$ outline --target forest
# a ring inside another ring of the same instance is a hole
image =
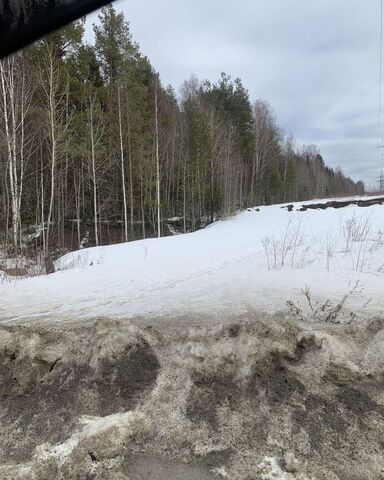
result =
[[[98,24],[94,26],[95,44],[88,44],[84,39],[85,21],[78,21],[0,62],[0,248],[14,257],[28,254],[43,257],[46,271],[52,271],[52,261],[65,252],[80,248],[194,231],[245,207],[365,192],[364,185],[345,176],[341,170],[328,168],[316,146],[298,146],[293,137],[283,133],[268,101],[251,100],[241,80],[223,73],[216,83],[200,81],[193,76],[182,85],[178,93],[162,84],[158,73],[133,39],[128,21],[110,5],[101,10]]]

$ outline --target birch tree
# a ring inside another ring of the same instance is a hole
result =
[[[50,38],[42,42],[39,59],[39,63],[40,83],[46,107],[46,112],[47,146],[50,158],[50,185],[48,213],[46,219],[46,229],[45,244],[46,248],[45,255],[46,260],[49,264],[49,253],[51,232],[53,224],[53,216],[57,179],[57,172],[59,156],[62,153],[60,147],[64,142],[64,136],[68,127],[65,100],[66,89],[63,86],[63,82],[59,59],[57,55],[55,42]]]
[[[156,81],[154,90],[155,112],[155,153],[156,175],[156,199],[157,221],[157,236],[161,238],[161,223],[160,200],[160,169],[159,146],[159,134],[158,101],[158,86]]]
[[[100,108],[99,107],[97,101],[96,93],[91,91],[89,94],[88,116],[90,147],[90,160],[92,177],[93,195],[93,217],[94,225],[95,243],[97,247],[99,244],[99,231],[98,227],[99,221],[98,194],[98,186],[97,171],[98,169],[96,157],[98,148],[100,146],[103,134],[103,126],[101,120]]]
[[[21,227],[21,208],[25,167],[26,161],[29,156],[29,139],[26,133],[26,122],[32,98],[32,91],[31,84],[26,71],[26,66],[24,56],[21,52],[0,61],[0,69],[1,101],[0,105],[2,117],[2,127],[0,130],[6,152],[5,153],[7,160],[6,168],[9,180],[9,191],[11,199],[12,223],[12,238],[15,257],[17,256],[20,243],[19,240],[19,235]]]

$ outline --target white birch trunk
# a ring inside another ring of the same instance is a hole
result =
[[[22,54],[16,54],[0,62],[1,107],[4,129],[3,133],[6,146],[7,164],[7,169],[9,180],[9,187],[12,221],[12,238],[15,256],[18,256],[19,244],[21,249],[21,240],[20,236],[21,230],[21,206],[23,189],[24,171],[25,120],[30,102],[30,96],[27,91],[25,72]]]
[[[158,105],[157,84],[155,90],[155,149],[156,171],[156,198],[157,220],[157,235],[160,239],[161,235],[161,226],[160,203],[160,172],[159,149],[159,138],[158,115]]]
[[[124,241],[127,242],[128,240],[128,226],[127,203],[126,180],[125,170],[124,151],[123,144],[122,123],[121,104],[120,85],[118,85],[118,111],[119,133],[120,146],[121,174],[122,183],[123,205],[124,227]]]

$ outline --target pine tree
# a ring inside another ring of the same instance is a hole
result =
[[[362,182],[355,183],[341,172],[328,168],[315,146],[295,147],[293,139],[283,137],[270,104],[259,99],[253,106],[242,81],[223,73],[216,83],[200,82],[194,77],[184,84],[180,101],[170,87],[164,88],[159,75],[134,42],[125,16],[109,6],[101,10],[99,26],[95,26],[95,45],[86,45],[83,40],[84,22],[78,22],[38,42],[27,50],[15,76],[15,93],[3,92],[0,106],[2,134],[0,138],[0,231],[4,244],[23,244],[23,231],[26,227],[39,229],[33,240],[36,254],[46,253],[48,270],[52,265],[51,258],[68,249],[78,248],[85,235],[99,245],[167,233],[166,218],[177,216],[184,231],[200,228],[218,216],[229,215],[238,209],[263,203],[298,200],[320,195],[360,193],[365,190]],[[9,151],[11,133],[5,134],[5,123],[12,115],[4,116],[5,104],[17,106],[17,162]],[[25,103],[17,85],[23,78],[34,85]],[[28,114],[22,123],[20,112],[28,105]]]

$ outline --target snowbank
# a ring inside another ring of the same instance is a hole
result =
[[[290,300],[306,303],[302,290],[310,291],[314,302],[338,301],[349,291],[358,285],[348,302],[349,308],[359,314],[382,311],[384,304],[382,292],[384,272],[384,206],[378,205],[362,208],[353,205],[339,209],[297,211],[305,202],[295,203],[292,213],[278,205],[249,209],[227,220],[220,221],[203,230],[191,234],[144,240],[104,247],[90,248],[67,254],[56,262],[56,273],[43,277],[29,278],[14,283],[0,284],[0,320],[4,321],[88,319],[97,316],[117,318],[130,318],[140,315],[164,315],[200,313],[239,313],[255,309],[272,313],[286,308],[286,302]]]

